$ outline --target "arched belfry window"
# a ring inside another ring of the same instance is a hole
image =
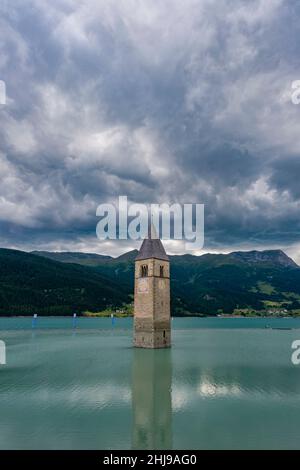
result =
[[[148,275],[148,265],[142,265],[141,268],[141,277],[147,277]]]
[[[160,277],[164,277],[164,266],[160,266]]]

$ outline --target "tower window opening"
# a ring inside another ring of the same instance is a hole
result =
[[[146,265],[142,265],[141,268],[141,277],[147,277],[148,275],[148,266]]]
[[[160,277],[164,277],[164,266],[160,266]]]

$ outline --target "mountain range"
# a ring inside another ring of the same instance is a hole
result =
[[[111,308],[115,309],[132,302],[134,271],[134,260],[137,254],[135,249],[116,258],[108,256],[87,253],[35,251],[31,253],[7,249],[0,249],[0,315],[29,315],[36,313],[43,315],[68,315],[74,312],[82,313],[87,310],[97,312]],[[300,310],[300,267],[281,250],[261,251],[235,252],[227,254],[208,254],[196,256],[190,254],[170,256],[171,266],[172,315],[210,315],[257,311],[283,312]]]

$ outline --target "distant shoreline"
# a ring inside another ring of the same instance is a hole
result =
[[[222,315],[201,315],[191,314],[189,315],[175,315],[170,318],[194,318],[205,319],[203,318],[228,319],[273,319],[277,318],[279,319],[300,318],[300,315],[287,315],[283,316],[277,315],[271,316],[253,315],[249,316],[233,315],[228,314]],[[100,318],[111,318],[111,315],[82,315],[78,314],[76,318],[78,319],[81,318],[93,319]],[[74,318],[73,315],[51,315],[47,314],[45,315],[38,315],[38,319],[45,318],[67,318],[71,319]],[[16,318],[32,319],[34,315],[0,315],[0,319]],[[126,318],[133,318],[133,315],[121,315],[115,314],[114,317],[119,319]]]

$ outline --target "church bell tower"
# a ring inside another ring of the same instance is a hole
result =
[[[134,303],[134,346],[140,348],[167,348],[171,346],[170,303],[170,265],[168,257],[161,241],[157,236],[152,224],[148,233],[148,237],[144,240],[135,261],[135,280]]]

